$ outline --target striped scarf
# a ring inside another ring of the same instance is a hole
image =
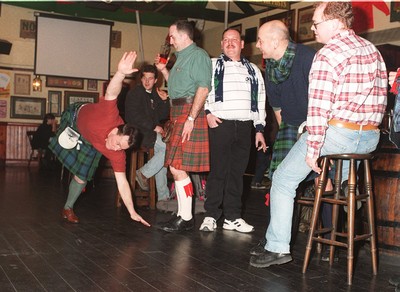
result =
[[[216,61],[216,65],[214,74],[215,102],[223,102],[223,88],[224,68],[225,70],[224,62],[231,61],[233,60],[223,54],[221,54]],[[258,79],[255,71],[248,60],[241,56],[240,60],[244,66],[245,65],[247,69],[249,74],[249,78],[251,86],[251,112],[258,112],[258,103],[257,105],[258,97]]]
[[[266,59],[266,74],[268,74],[269,80],[275,84],[281,83],[288,79],[290,74],[294,59],[297,45],[290,39],[288,46],[282,58],[277,61],[273,59]]]

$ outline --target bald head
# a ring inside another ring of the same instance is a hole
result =
[[[260,35],[264,33],[275,37],[281,40],[289,40],[289,32],[287,27],[282,21],[278,20],[273,20],[263,24],[260,28]]]
[[[259,48],[263,55],[263,58],[267,59],[271,59],[279,60],[283,55],[288,45],[290,37],[288,27],[281,21],[277,20],[273,20],[263,24],[260,28],[258,34],[257,48]]]

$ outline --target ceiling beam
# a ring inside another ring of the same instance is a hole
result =
[[[245,15],[252,14],[256,11],[251,7],[251,5],[250,4],[245,2],[239,1],[235,1],[234,3],[242,10]]]

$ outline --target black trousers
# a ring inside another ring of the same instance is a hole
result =
[[[205,203],[206,217],[212,217],[217,220],[220,218],[223,212],[226,219],[233,220],[241,218],[241,214],[243,186],[243,176],[247,166],[250,154],[252,121],[240,121],[225,120],[215,128],[209,128],[210,158],[210,172],[207,179],[206,190],[206,194],[207,198]]]

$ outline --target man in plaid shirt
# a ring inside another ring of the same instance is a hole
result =
[[[356,35],[352,29],[353,15],[351,3],[347,2],[322,2],[315,5],[312,29],[315,34],[317,41],[326,45],[315,55],[309,77],[309,99],[307,121],[307,133],[303,134],[280,165],[274,174],[271,192],[271,220],[266,233],[267,244],[263,253],[250,257],[250,265],[260,268],[287,263],[292,260],[290,253],[291,227],[293,212],[293,205],[297,186],[311,171],[322,172],[317,163],[318,157],[325,155],[343,153],[355,153],[362,154],[371,152],[375,149],[379,141],[380,133],[378,127],[382,120],[386,105],[387,87],[387,76],[385,64],[378,50],[368,41]],[[348,163],[343,164],[343,178],[348,176]]]

